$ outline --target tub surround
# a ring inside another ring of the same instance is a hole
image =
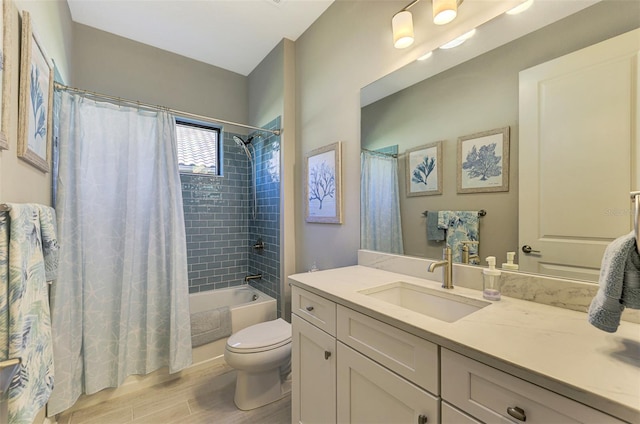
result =
[[[443,291],[439,282],[415,277],[411,273],[432,278],[424,266],[425,260],[412,260],[400,265],[388,257],[374,260],[376,266],[394,268],[402,274],[360,265],[317,272],[296,274],[289,277],[290,283],[344,306],[515,376],[626,421],[640,422],[640,325],[623,321],[615,334],[603,332],[588,324],[586,313],[513,298],[503,292],[503,299],[452,323],[441,321],[362,294],[358,291],[394,282],[401,281]],[[481,291],[460,286],[454,272],[454,293],[478,300],[482,299]],[[481,278],[476,267],[473,285],[481,284]],[[367,253],[361,251],[362,262],[367,263]]]

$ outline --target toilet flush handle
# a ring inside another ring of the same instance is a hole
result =
[[[331,352],[327,351],[324,352],[325,360],[328,360],[330,358],[331,354]]]

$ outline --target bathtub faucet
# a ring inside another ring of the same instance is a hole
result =
[[[244,281],[245,279],[245,283],[247,283],[252,280],[261,279],[262,279],[262,275],[260,272],[259,274],[249,275],[245,276]]]

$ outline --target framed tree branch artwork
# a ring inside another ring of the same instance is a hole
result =
[[[18,129],[18,157],[44,172],[48,172],[51,152],[52,116],[53,90],[53,66],[33,30],[30,16],[28,12],[22,11],[22,36],[20,66],[19,106]]]
[[[314,150],[305,155],[305,168],[304,172],[305,182],[305,212],[306,222],[315,223],[327,223],[342,224],[341,179],[341,143],[337,142]]]
[[[406,151],[406,193],[408,197],[442,194],[442,141],[433,143],[410,149]]]
[[[457,193],[498,192],[509,191],[509,127],[505,127],[461,137],[458,139],[457,154]]]
[[[0,150],[9,149],[8,133],[9,117],[9,112],[11,73],[11,65],[10,61],[12,57],[10,53],[11,43],[11,27],[10,22],[11,16],[10,9],[13,3],[9,0],[3,0],[0,21],[0,107]]]

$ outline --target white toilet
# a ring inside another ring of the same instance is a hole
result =
[[[224,356],[227,363],[237,370],[237,377],[234,401],[237,407],[242,410],[251,410],[275,401],[281,398],[291,391],[291,382],[287,378],[290,373],[291,359],[291,340],[292,332],[291,325],[282,319],[275,320],[261,323],[245,328],[230,336],[226,344]]]

